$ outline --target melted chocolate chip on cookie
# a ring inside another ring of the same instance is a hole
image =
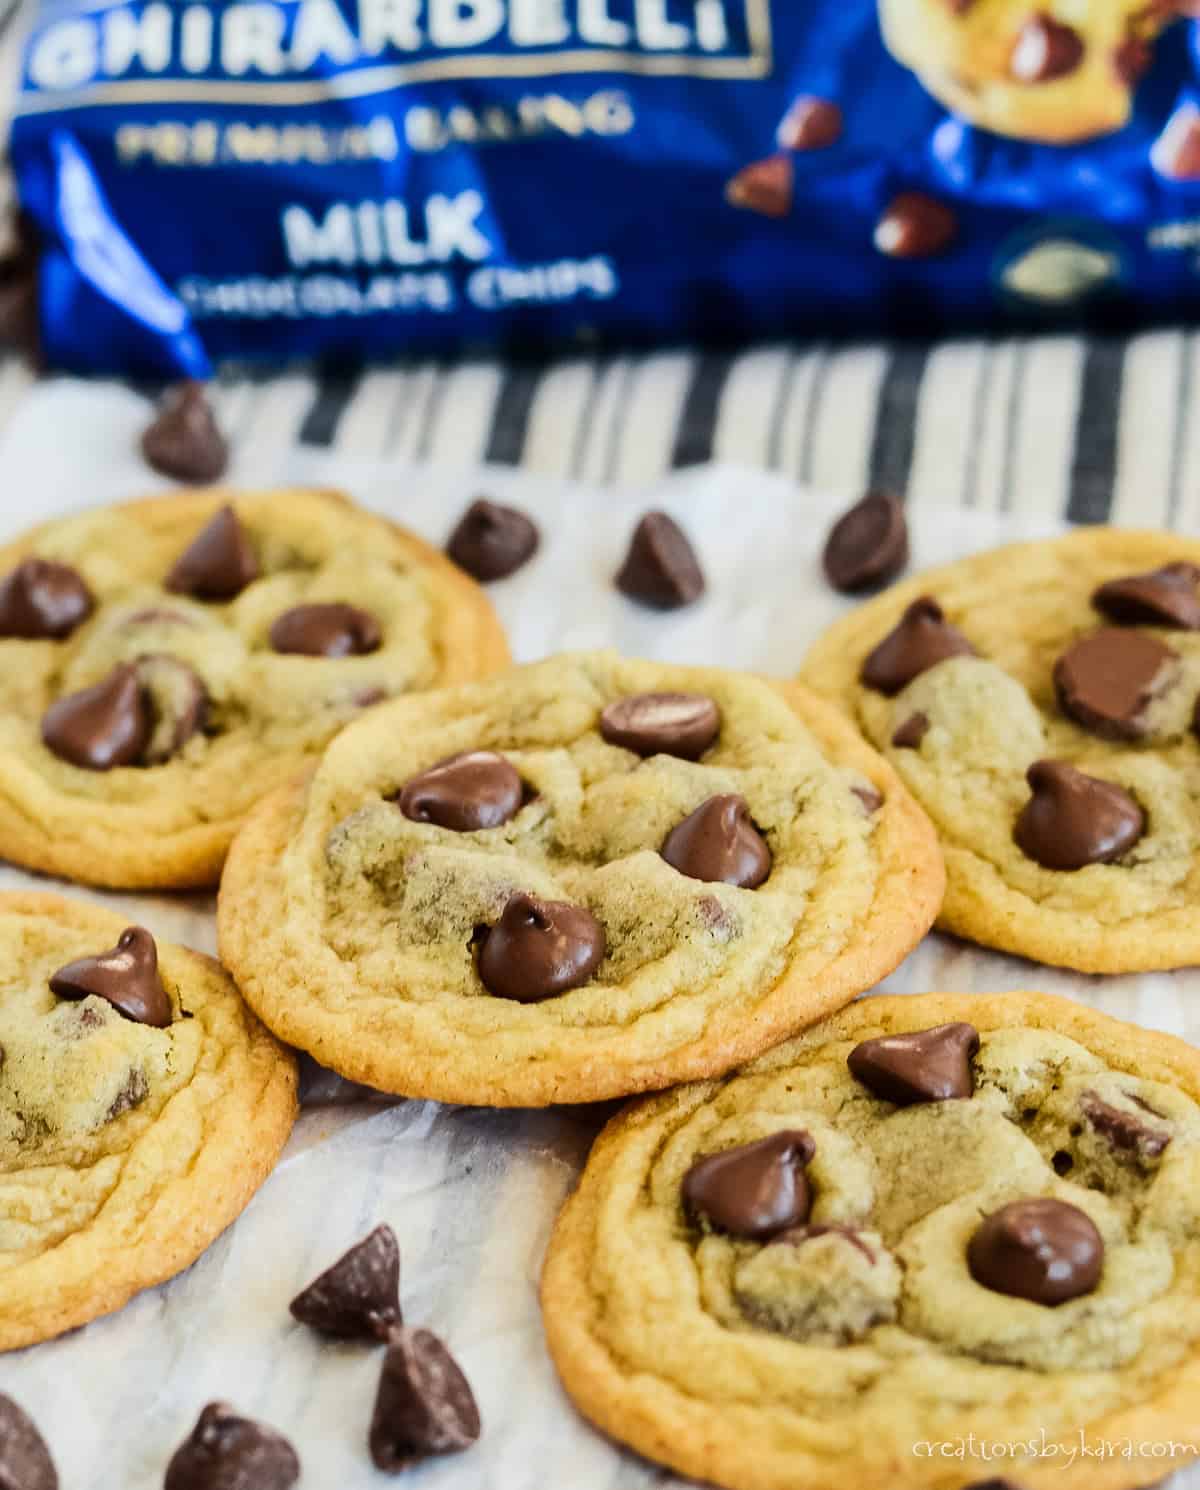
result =
[[[756,888],[768,878],[772,865],[772,852],[752,820],[748,803],[741,795],[725,794],[709,798],[684,819],[666,836],[661,851],[662,858],[680,873],[703,882],[729,884],[749,889]]]
[[[1113,621],[1122,625],[1148,625],[1190,630],[1200,629],[1200,596],[1197,591],[1200,580],[1200,567],[1186,562],[1177,562],[1149,572],[1115,579],[1099,586],[1092,596],[1092,605]]]
[[[706,695],[676,692],[653,692],[623,697],[608,705],[600,716],[600,733],[606,741],[645,757],[661,754],[693,761],[698,760],[718,737],[721,722],[718,705]]]
[[[1101,1279],[1105,1245],[1092,1219],[1075,1206],[1050,1198],[1037,1198],[1010,1203],[985,1218],[972,1237],[968,1247],[968,1267],[975,1280],[992,1291],[1052,1307],[1093,1292]]]
[[[518,771],[502,756],[490,751],[471,751],[446,758],[409,780],[394,798],[404,816],[414,821],[428,823],[457,832],[472,832],[499,827],[512,819],[521,808],[524,798],[524,786]]]
[[[24,560],[0,582],[0,637],[28,639],[62,639],[68,636],[91,614],[94,607],[94,597],[81,575],[69,565],[30,556]]]
[[[400,1328],[394,1331],[384,1361],[369,1434],[369,1450],[375,1466],[388,1473],[399,1473],[431,1457],[464,1451],[478,1441],[482,1421],[468,1380],[442,1341],[430,1331]]]
[[[624,562],[616,577],[617,588],[630,598],[650,607],[665,610],[677,609],[691,604],[703,595],[706,587],[704,575],[692,545],[679,525],[664,512],[650,512],[641,519],[634,533]]]
[[[1033,794],[1017,819],[1013,838],[1026,856],[1048,869],[1074,872],[1091,864],[1109,863],[1119,858],[1143,836],[1146,826],[1145,814],[1129,792],[1114,784],[1088,775],[1062,761],[1042,760],[1030,767],[1026,776]]]
[[[173,1021],[172,1005],[159,975],[156,943],[150,931],[133,925],[122,932],[115,948],[76,960],[59,969],[49,980],[50,990],[60,997],[77,1001],[94,995],[111,1004],[122,1016],[134,1022],[160,1028],[168,1027]]]
[[[975,650],[965,636],[947,620],[941,607],[933,597],[923,596],[909,605],[895,628],[869,654],[862,665],[860,677],[865,686],[889,696],[895,695],[917,676],[950,657],[975,655]]]
[[[5,1394],[0,1393],[0,1490],[58,1490],[59,1479],[47,1445],[33,1421],[18,1404]]]
[[[265,1425],[240,1416],[226,1403],[213,1402],[204,1408],[190,1437],[178,1448],[167,1468],[163,1490],[289,1490],[300,1478],[300,1461],[287,1439]]]
[[[1139,632],[1109,626],[1078,640],[1059,657],[1052,673],[1061,710],[1087,731],[1105,739],[1138,740],[1148,732],[1147,711],[1150,705],[1176,682],[1179,675],[1179,656],[1155,638]]]
[[[217,423],[203,383],[186,381],[168,390],[155,417],[142,436],[141,445],[144,456],[150,466],[165,475],[184,482],[203,484],[214,482],[223,474],[228,464],[229,449]]]
[[[140,763],[154,728],[153,714],[135,664],[123,664],[95,685],[62,697],[49,707],[42,720],[41,732],[44,745],[59,758],[85,770],[104,771]]]
[[[1148,1123],[1139,1117],[1105,1101],[1096,1092],[1088,1090],[1080,1098],[1080,1109],[1088,1125],[1109,1143],[1114,1150],[1129,1154],[1143,1161],[1157,1159],[1173,1141],[1171,1133]]]
[[[203,730],[209,713],[209,697],[202,679],[190,666],[168,655],[150,654],[139,659],[135,665],[139,682],[148,698],[154,721],[150,737],[140,757],[140,763],[147,766],[162,764],[177,755],[192,737]]]
[[[851,1074],[877,1097],[904,1107],[918,1103],[970,1099],[974,1092],[972,1059],[981,1046],[978,1031],[969,1023],[955,1022],[918,1032],[873,1038],[858,1044],[846,1059]]]
[[[343,603],[313,603],[296,606],[277,617],[270,629],[270,644],[277,653],[335,658],[371,654],[382,644],[382,631],[375,617],[365,610]]]
[[[490,582],[509,577],[530,560],[538,548],[540,539],[536,525],[520,510],[480,498],[472,503],[455,528],[447,544],[447,553],[456,564],[479,582]]]
[[[918,711],[905,720],[894,732],[891,742],[894,748],[915,750],[919,748],[931,725],[928,715],[923,712]]]
[[[812,1207],[811,1189],[804,1171],[816,1152],[815,1140],[804,1130],[784,1130],[767,1138],[697,1159],[687,1171],[681,1184],[684,1209],[694,1220],[704,1219],[717,1231],[756,1241],[768,1241],[806,1223]]]
[[[319,1276],[294,1299],[289,1307],[294,1318],[323,1334],[342,1339],[387,1340],[402,1320],[399,1296],[400,1252],[394,1232],[385,1224],[377,1227]]]
[[[260,567],[257,555],[244,527],[229,504],[220,509],[176,561],[165,582],[165,588],[174,593],[183,593],[204,601],[229,601],[260,576]]]
[[[1085,44],[1077,31],[1045,14],[1031,16],[1021,29],[1010,60],[1010,73],[1019,82],[1028,84],[1049,82],[1066,76],[1077,70],[1084,60]]]
[[[494,996],[524,1003],[542,1002],[588,983],[605,956],[606,940],[603,926],[587,910],[567,903],[543,901],[521,891],[510,897],[496,925],[478,929],[478,971],[485,988]]]

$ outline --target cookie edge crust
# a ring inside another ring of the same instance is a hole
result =
[[[980,945],[1085,974],[1116,974],[1173,970],[1200,963],[1200,912],[1167,911],[1094,936],[1068,911],[1050,909],[1008,885],[992,864],[961,844],[941,840],[948,875],[945,899],[936,926]],[[908,578],[833,623],[808,650],[798,679],[828,701],[837,705],[859,731],[855,702],[860,690],[858,674],[862,659],[911,601],[926,593],[936,594],[940,582],[984,561],[1001,560],[1018,570],[1024,554],[1044,551],[1048,545],[1126,560],[1131,572],[1184,558],[1200,565],[1200,539],[1149,530],[1128,530],[1105,526],[988,549]],[[967,870],[983,882],[976,888],[965,882]]]
[[[562,1064],[541,1060],[502,1072],[489,1082],[462,1082],[451,1069],[422,1069],[421,1052],[371,1047],[365,1039],[344,1040],[341,1019],[310,1003],[298,1009],[280,984],[277,970],[294,963],[280,911],[279,867],[291,833],[303,810],[307,776],[267,798],[252,814],[231,848],[218,899],[218,930],[221,954],[250,1005],[276,1034],[348,1078],[399,1095],[465,1105],[532,1107],[612,1099],[717,1074],[756,1056],[847,1002],[889,974],[921,940],[935,917],[944,891],[944,867],[932,825],[891,768],[830,705],[799,685],[762,679],[780,692],[832,764],[853,767],[871,780],[885,795],[875,832],[884,835],[881,870],[870,920],[849,945],[815,977],[799,979],[786,972],[749,1018],[724,1009],[701,1038],[668,1054],[624,1066],[615,1080],[611,1050],[602,1057]]]
[[[252,1095],[226,1088],[205,1113],[206,1121],[197,1161],[186,1173],[157,1194],[147,1215],[135,1217],[126,1234],[112,1227],[102,1208],[84,1230],[100,1234],[99,1256],[94,1268],[65,1282],[59,1292],[40,1290],[37,1303],[17,1316],[0,1314],[0,1353],[40,1343],[119,1310],[138,1293],[169,1280],[189,1267],[232,1225],[273,1170],[298,1116],[298,1067],[295,1059],[242,1002],[231,977],[214,958],[163,939],[174,955],[191,959],[209,979],[219,977],[224,996],[243,1004],[248,1036],[248,1057],[263,1079]],[[129,919],[97,906],[41,892],[0,892],[0,913],[39,916],[94,929],[102,938],[116,935]]]
[[[201,822],[168,835],[124,843],[116,832],[106,844],[103,856],[89,855],[78,839],[45,833],[34,817],[0,788],[0,854],[21,867],[101,888],[135,890],[208,888],[217,884],[227,851],[246,814],[236,814],[209,822]],[[173,494],[99,506],[94,511],[120,511],[136,518],[140,512],[164,506],[193,506],[198,520],[226,502],[236,503],[240,496],[278,495],[282,499],[297,492],[315,495],[384,526],[434,580],[443,625],[439,641],[439,687],[486,676],[510,664],[510,654],[504,630],[485,592],[440,551],[398,523],[356,503],[346,493],[314,486],[259,490],[218,487],[185,489]],[[40,535],[76,513],[67,513],[41,524],[0,549],[0,576],[36,546]]]
[[[680,1474],[735,1490],[827,1490],[831,1483],[853,1483],[855,1490],[954,1490],[988,1477],[987,1464],[969,1478],[953,1461],[905,1456],[845,1471],[838,1461],[788,1454],[766,1459],[761,1445],[747,1446],[746,1423],[722,1421],[717,1410],[655,1379],[627,1375],[593,1329],[600,1309],[587,1284],[594,1251],[594,1218],[606,1180],[628,1133],[680,1100],[703,1103],[729,1081],[786,1059],[786,1050],[776,1050],[758,1062],[729,1073],[724,1079],[630,1102],[610,1120],[593,1146],[583,1173],[554,1225],[542,1270],[540,1297],[547,1346],[564,1389],[582,1416],[611,1438]],[[1200,1052],[1179,1039],[1118,1020],[1067,999],[1033,991],[992,995],[930,994],[863,998],[788,1043],[796,1052],[832,1041],[927,1028],[940,1023],[967,1019],[986,1033],[1003,1028],[1040,1028],[1066,1035],[1139,1077],[1172,1082],[1200,1102]],[[1080,1425],[1090,1438],[1200,1443],[1200,1343],[1171,1375],[1168,1387],[1146,1401]],[[1081,1459],[1069,1468],[1005,1463],[1025,1490],[1132,1490],[1145,1485],[1156,1461],[1116,1459]],[[1171,1460],[1173,1474],[1191,1461]],[[666,1399],[649,1407],[651,1392]]]

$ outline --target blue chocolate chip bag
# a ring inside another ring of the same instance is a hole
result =
[[[1089,6],[1042,0],[710,0],[42,0],[28,35],[11,147],[22,202],[42,240],[40,311],[43,353],[52,367],[143,376],[206,376],[215,360],[378,359],[496,342],[528,351],[598,339],[630,343],[963,329],[1190,317],[1200,304],[1200,77],[1191,0],[1109,0]]]

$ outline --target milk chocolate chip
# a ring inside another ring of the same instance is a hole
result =
[[[874,1038],[861,1043],[852,1050],[846,1062],[852,1075],[877,1097],[901,1106],[927,1102],[970,1099],[975,1091],[971,1061],[981,1045],[978,1031],[968,1023],[956,1022],[934,1027],[926,1031]]]
[[[847,511],[833,526],[824,549],[823,566],[830,584],[842,593],[856,593],[882,585],[897,575],[907,563],[909,551],[908,529],[903,505],[893,493],[879,491],[869,493]]]
[[[1030,18],[1021,29],[1010,60],[1010,72],[1017,81],[1027,84],[1047,82],[1066,76],[1078,69],[1084,59],[1085,49],[1083,40],[1073,28],[1057,21],[1048,15],[1038,14]]]
[[[468,1381],[444,1344],[431,1331],[400,1328],[393,1333],[383,1366],[369,1434],[369,1450],[375,1466],[386,1473],[399,1473],[430,1457],[463,1451],[478,1441],[481,1430],[480,1414]]]
[[[894,196],[876,227],[874,237],[875,247],[882,253],[891,257],[909,259],[932,257],[940,254],[948,248],[957,234],[957,218],[952,209],[945,204],[921,192],[910,191]]]
[[[1143,1161],[1157,1159],[1172,1142],[1172,1133],[1147,1123],[1136,1115],[1104,1101],[1096,1092],[1088,1090],[1080,1098],[1080,1108],[1089,1126],[1107,1141],[1114,1150],[1127,1153]]]
[[[534,523],[521,511],[480,498],[472,503],[454,530],[447,544],[447,553],[452,560],[479,582],[489,582],[508,577],[524,565],[535,553],[539,545],[539,532]]]
[[[1042,759],[1028,769],[1027,778],[1033,794],[1017,818],[1013,838],[1024,854],[1047,869],[1073,871],[1091,864],[1113,862],[1139,841],[1146,828],[1145,814],[1130,794],[1115,784],[1085,774],[1065,762]]]
[[[30,556],[24,560],[0,582],[0,637],[31,639],[64,639],[92,613],[94,598],[82,576],[68,565]]]
[[[852,785],[851,790],[861,804],[865,813],[869,816],[877,812],[883,804],[884,798],[877,788],[871,783]]]
[[[477,964],[482,983],[494,996],[532,1004],[564,993],[587,983],[603,960],[606,949],[605,929],[587,910],[566,903],[543,901],[521,891],[510,897],[495,927],[481,928]]]
[[[502,755],[482,750],[458,754],[440,761],[407,782],[395,798],[403,815],[414,821],[429,823],[457,832],[471,832],[498,827],[511,820],[520,809],[524,798],[523,782],[516,769]]]
[[[1122,41],[1114,50],[1112,57],[1113,68],[1119,80],[1128,87],[1134,87],[1150,68],[1153,60],[1153,52],[1149,43],[1139,38],[1131,36]]]
[[[155,417],[142,436],[141,446],[145,459],[156,471],[181,481],[200,484],[216,481],[226,471],[229,455],[228,446],[218,427],[203,384],[195,381],[185,381],[168,390]]]
[[[916,712],[903,722],[893,734],[891,742],[894,747],[900,749],[918,749],[930,727],[931,723],[927,714],[923,712]]]
[[[204,601],[229,601],[260,575],[260,565],[255,551],[244,528],[232,507],[227,504],[217,512],[175,562],[165,582],[166,589],[174,593],[184,593]]]
[[[122,664],[99,683],[57,700],[44,714],[41,729],[43,742],[52,753],[85,770],[103,771],[139,763],[150,740],[154,724],[151,708],[134,664]]]
[[[402,1320],[399,1296],[400,1255],[395,1233],[386,1224],[378,1226],[294,1298],[289,1308],[294,1318],[323,1334],[344,1339],[387,1340]]]
[[[59,1479],[47,1446],[33,1421],[18,1404],[5,1394],[0,1393],[0,1490],[58,1490]]]
[[[968,1246],[968,1265],[973,1279],[992,1291],[1053,1307],[1094,1291],[1103,1270],[1104,1243],[1093,1221],[1077,1207],[1047,1197],[1012,1202],[987,1217],[975,1232]]]
[[[1148,625],[1190,630],[1200,629],[1200,597],[1196,591],[1200,580],[1200,567],[1186,562],[1177,562],[1149,572],[1116,579],[1101,585],[1092,595],[1092,604],[1114,622],[1124,625]]]
[[[717,738],[720,728],[720,713],[715,701],[706,695],[680,692],[653,692],[626,696],[608,705],[600,716],[600,732],[606,741],[645,757],[662,754],[692,761],[698,760]]]
[[[794,198],[794,168],[790,156],[778,154],[752,163],[741,169],[727,184],[725,194],[729,205],[773,218],[782,219],[791,214]]]
[[[167,1468],[163,1490],[289,1490],[300,1478],[300,1461],[288,1440],[268,1427],[239,1415],[227,1403],[213,1402],[204,1408],[190,1437],[177,1449]]]
[[[808,95],[797,98],[777,128],[777,142],[781,149],[803,152],[828,148],[839,140],[843,131],[843,116],[838,104],[824,98]]]
[[[909,605],[895,629],[884,638],[866,658],[859,676],[865,686],[890,696],[899,692],[917,676],[950,657],[976,654],[974,648],[964,635],[946,620],[941,607],[933,597],[923,596]]]
[[[709,798],[678,824],[665,838],[661,851],[662,858],[680,873],[703,882],[729,884],[752,889],[762,884],[770,874],[773,859],[768,845],[753,823],[745,797],[726,793]]]
[[[139,659],[135,665],[137,676],[154,719],[151,735],[140,757],[140,763],[147,766],[162,764],[177,754],[192,737],[203,729],[207,718],[209,698],[203,681],[190,666],[168,655],[150,654]]]
[[[142,927],[132,926],[122,931],[115,948],[73,961],[53,974],[49,981],[50,990],[63,999],[78,1000],[97,995],[110,1004],[126,1019],[157,1028],[169,1027],[173,1019],[172,1005],[159,975],[156,943],[150,932]]]
[[[281,614],[271,626],[269,635],[272,648],[278,653],[337,658],[368,654],[377,650],[383,641],[379,622],[368,612],[345,603],[314,603],[300,605]]]
[[[689,606],[705,592],[705,579],[692,546],[681,528],[664,512],[650,512],[641,519],[633,535],[626,558],[616,577],[616,586],[627,596],[653,608],[669,610]]]
[[[815,1140],[804,1130],[784,1130],[764,1139],[701,1158],[688,1169],[681,1186],[684,1208],[693,1219],[705,1218],[716,1231],[756,1241],[767,1241],[807,1222],[812,1207],[811,1190],[804,1170],[815,1154]]]
[[[1174,684],[1180,671],[1178,655],[1153,637],[1137,631],[1106,627],[1075,642],[1056,662],[1052,676],[1061,709],[1085,729],[1101,738],[1135,740],[1147,734],[1146,712],[1151,703]]]

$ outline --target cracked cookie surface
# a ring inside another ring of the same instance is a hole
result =
[[[727,1069],[847,1001],[893,969],[930,925],[944,881],[930,827],[894,775],[830,707],[799,688],[727,672],[629,661],[604,653],[566,656],[516,670],[490,681],[393,702],[348,728],[328,749],[313,775],[264,801],[237,839],[223,878],[218,915],[222,955],[251,1004],[278,1034],[349,1077],[404,1095],[492,1105],[539,1105],[613,1097]]]
[[[0,852],[17,864],[80,881],[130,889],[215,884],[230,840],[250,806],[313,759],[337,730],[380,698],[484,675],[508,662],[503,635],[483,592],[435,550],[336,494],[312,490],[239,492],[205,490],[83,512],[47,523],[0,552]]]
[[[1185,1044],[1045,995],[1012,993],[997,997],[866,998],[719,1082],[700,1083],[630,1105],[603,1132],[552,1236],[541,1291],[549,1346],[567,1389],[583,1412],[604,1431],[679,1472],[740,1490],[820,1490],[841,1482],[861,1490],[955,1490],[987,1480],[996,1465],[919,1449],[966,1439],[1009,1446],[1038,1441],[1193,1439],[1200,1356],[1200,1055]],[[972,1242],[989,1216],[1029,1202],[1066,1212],[1099,1243],[1103,1268],[1054,1306],[976,1280]],[[903,1045],[914,1032],[960,1030],[966,1020],[979,1040],[956,1051],[968,1075],[960,1097],[895,1105],[853,1076],[847,1058],[866,1040]],[[1160,1476],[1162,1460],[1029,1457],[1016,1453],[999,1467],[1028,1490],[1127,1490]],[[808,1183],[800,1204],[760,1155],[790,1138]],[[743,1165],[741,1188],[694,1181],[711,1156],[732,1153]],[[765,1237],[749,1238],[773,1186],[788,1202]]]
[[[0,1350],[18,1348],[61,1333],[121,1307],[135,1293],[185,1269],[236,1218],[270,1171],[291,1130],[296,1111],[296,1063],[246,1008],[229,977],[209,958],[160,941],[147,974],[169,1003],[163,1028],[126,1016],[109,998],[77,988],[66,997],[54,993],[49,980],[79,959],[93,959],[117,942],[128,924],[112,913],[47,894],[0,894],[0,1336]]]

